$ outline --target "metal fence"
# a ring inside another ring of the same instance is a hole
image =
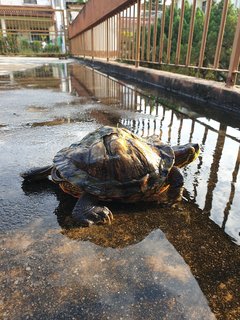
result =
[[[67,33],[66,30],[66,20],[64,10],[55,10],[49,7],[27,7],[5,6],[0,6],[0,54],[15,54],[42,55],[61,54],[66,52]]]
[[[130,1],[118,0],[118,9],[111,2],[104,11],[104,0],[89,0],[84,9],[69,27],[69,32],[71,53],[76,56],[86,56],[110,59],[117,59],[135,64],[136,66],[143,65],[150,67],[168,69],[178,72],[196,75],[196,71],[201,76],[208,74],[208,77],[226,81],[228,86],[235,85],[237,76],[240,56],[240,15],[238,9],[228,0],[217,2],[207,0],[204,7],[197,5],[199,2],[192,0],[190,5],[186,0],[177,1],[157,0],[140,0]]]

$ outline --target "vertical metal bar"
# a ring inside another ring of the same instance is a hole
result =
[[[175,0],[172,0],[170,11],[170,17],[169,26],[168,39],[167,56],[167,62],[169,65],[170,61],[171,50],[172,40],[172,34],[173,24],[174,12],[174,8]]]
[[[113,26],[114,30],[113,35],[113,44],[112,48],[113,54],[114,59],[116,59],[117,55],[116,52],[118,51],[116,50],[117,44],[117,33],[118,35],[117,30],[118,26],[117,19],[117,15],[114,15],[113,22]]]
[[[153,40],[153,47],[152,58],[152,62],[155,62],[156,60],[156,44],[157,32],[157,28],[158,12],[158,6],[159,0],[156,0],[155,7],[155,19],[154,23]]]
[[[57,32],[57,13],[58,12],[54,11],[54,17],[55,21],[54,28],[55,33],[54,31],[55,35],[54,44],[57,45],[57,35],[58,37]],[[74,38],[72,42],[73,42],[73,49],[74,47]]]
[[[138,0],[137,5],[137,31],[136,48],[135,65],[135,67],[139,67],[140,59],[140,44],[141,36],[141,32],[140,28],[141,28],[140,24],[141,14],[141,0]]]
[[[104,42],[104,46],[103,50],[101,54],[101,57],[106,58],[107,58],[107,41],[108,43],[107,34],[107,20],[106,20],[102,23],[103,25],[104,30],[103,28]]]
[[[79,56],[83,55],[82,54],[82,36],[80,33],[79,38]]]
[[[185,65],[188,66],[189,66],[191,57],[192,44],[193,40],[194,24],[195,20],[196,8],[196,0],[193,0],[191,16],[190,25],[189,35],[188,40],[188,47],[187,52]]]
[[[63,9],[62,12],[63,25],[63,29],[64,35],[63,34],[64,38],[65,47],[64,50],[66,54],[67,52],[67,37],[66,32],[65,17],[65,13]]]
[[[240,14],[239,12],[238,19],[234,40],[232,50],[232,52],[230,60],[228,76],[227,78],[226,85],[227,86],[229,87],[234,85],[236,80],[236,73],[238,69],[240,57]]]
[[[163,3],[162,7],[162,11],[161,28],[160,39],[159,56],[159,62],[162,63],[163,53],[164,37],[165,20],[166,4],[166,0],[164,0]]]
[[[144,0],[143,10],[143,14],[142,29],[142,35],[141,52],[141,60],[144,60],[145,52],[145,43],[146,27],[146,0]]]
[[[152,4],[152,0],[149,0],[149,6],[148,11],[149,9],[148,20],[149,18],[148,23],[148,30],[147,45],[147,61],[151,60],[150,59],[150,48],[151,32],[151,18]]]
[[[133,6],[133,11],[132,26],[132,38],[131,42],[132,44],[131,59],[134,60],[135,58],[135,3]]]
[[[128,30],[128,23],[127,12],[127,8],[125,11],[125,25],[124,32],[125,30],[124,35],[124,52],[125,50],[124,58],[127,59],[128,55],[128,36],[127,38]]]
[[[186,1],[182,0],[181,5],[181,12],[179,25],[178,32],[178,37],[177,44],[176,57],[175,64],[178,65],[180,60],[181,44],[182,37],[183,23],[185,8],[185,2]]]
[[[84,59],[87,55],[87,52],[88,48],[87,43],[88,43],[87,39],[88,41],[88,32],[84,32]]]
[[[226,21],[228,8],[229,0],[225,0],[223,4],[223,8],[221,21],[220,28],[218,36],[217,47],[216,47],[214,63],[214,68],[217,69],[219,65],[220,56],[221,52],[222,45],[224,32],[225,28]]]
[[[122,58],[125,59],[126,57],[126,52],[125,54],[126,50],[126,18],[127,20],[126,15],[126,8],[124,12],[123,10],[123,15],[122,19],[123,17],[122,24],[123,28],[122,29]]]
[[[126,16],[126,11],[127,10],[123,11],[122,20],[122,45],[121,50],[122,48],[121,56],[123,60],[125,57],[125,49],[126,45],[125,44],[126,40],[125,36],[126,32],[126,21],[125,14]]]
[[[110,32],[112,33],[112,38],[110,47],[111,51],[111,58],[112,56],[115,60],[116,58],[116,37],[117,27],[116,16],[115,14],[112,18],[112,24]]]
[[[85,59],[86,53],[86,38],[85,40],[86,36],[86,34],[84,31],[83,36],[83,55]]]
[[[131,24],[132,14],[132,10],[130,6],[128,9],[128,23],[127,38],[127,58],[130,59],[131,45],[131,36],[130,38],[131,32]]]
[[[92,60],[94,60],[94,38],[93,27],[91,30],[91,50]]]
[[[122,21],[121,14],[120,12],[117,16],[118,22],[117,39],[117,56],[120,60],[122,56],[121,43],[122,45]]]
[[[129,54],[128,49],[129,51],[128,47],[129,49],[129,36],[128,38],[129,32],[129,19],[130,21],[128,14],[128,9],[130,8],[127,8],[126,11],[125,29],[125,48],[126,52],[125,55],[125,59],[128,59]]]
[[[114,50],[112,50],[114,38],[114,32],[115,30],[113,22],[114,16],[110,18],[109,21],[110,22],[109,27],[109,58],[112,58],[112,51]]]
[[[107,19],[106,22],[106,49],[107,61],[109,61],[109,19]]]
[[[212,5],[212,0],[208,0],[207,5],[205,18],[204,22],[204,26],[202,38],[201,47],[200,51],[199,62],[198,66],[200,69],[203,65],[204,56],[205,52],[207,36],[209,24],[210,18],[211,9]]]
[[[108,26],[107,30],[108,28],[107,34],[108,32],[108,60],[107,60],[108,62],[111,57],[111,52],[112,36],[113,31],[112,28],[112,18],[111,16],[108,20]]]
[[[131,25],[130,30],[130,60],[135,59],[134,52],[134,39],[135,23],[135,5],[133,5],[130,10],[131,10],[131,22],[130,27]]]

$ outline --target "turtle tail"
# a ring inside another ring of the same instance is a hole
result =
[[[21,177],[26,181],[36,181],[46,179],[51,173],[51,171],[53,167],[53,165],[49,165],[51,166],[40,167],[36,167],[32,168],[27,171],[20,174]]]

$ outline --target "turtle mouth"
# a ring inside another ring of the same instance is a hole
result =
[[[64,180],[61,176],[59,172],[55,166],[52,168],[51,175],[51,177],[53,181],[53,182],[58,183],[60,183],[64,181]]]
[[[190,162],[195,160],[199,155],[200,151],[200,147],[199,144],[192,144],[193,154],[193,158]]]
[[[191,143],[181,146],[178,147],[174,149],[175,157],[175,166],[179,167],[180,168],[190,163],[196,159],[199,156],[200,148],[199,144],[195,143]]]

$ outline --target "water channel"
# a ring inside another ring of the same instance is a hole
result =
[[[240,119],[205,105],[195,104],[151,87],[112,75],[108,75],[74,61],[60,61],[0,76],[0,227],[0,288],[0,309],[3,319],[207,319],[240,319],[240,213],[239,206],[240,184],[239,174],[240,154]],[[183,169],[184,181],[184,200],[179,208],[162,208],[155,204],[141,204],[131,205],[112,203],[111,208],[114,214],[114,223],[109,226],[95,226],[91,228],[76,228],[72,226],[71,213],[75,200],[59,191],[52,183],[23,184],[19,173],[31,167],[49,164],[58,150],[80,140],[88,133],[102,125],[126,127],[140,136],[158,135],[164,142],[174,145],[197,142],[201,145],[201,153],[197,160]]]

